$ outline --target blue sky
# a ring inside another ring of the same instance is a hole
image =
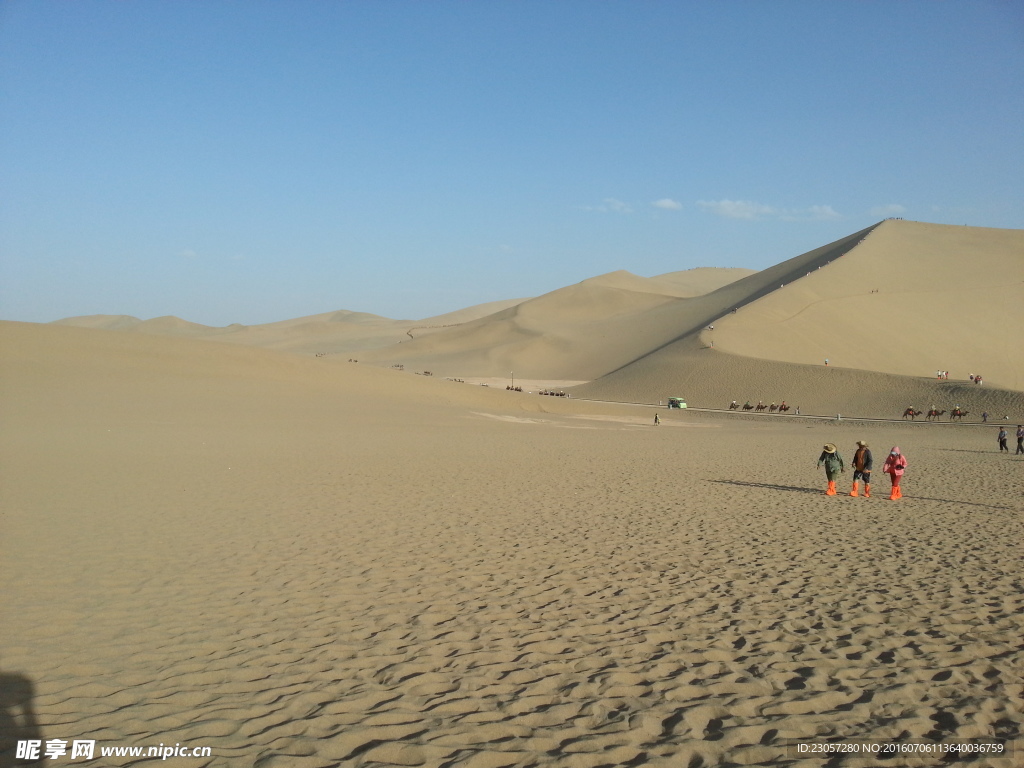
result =
[[[1007,2],[620,2],[593,0],[483,2],[159,2],[8,0],[0,5],[0,318],[43,322],[77,314],[175,315],[210,325],[265,322],[345,308],[411,320],[497,299],[536,295],[610,270],[625,269],[647,276],[700,266],[765,268],[893,215],[930,222],[1024,229],[1024,4]]]

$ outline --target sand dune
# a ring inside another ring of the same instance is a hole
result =
[[[517,366],[531,371],[536,380],[589,380],[635,357],[637,345],[651,335],[648,345],[664,342],[665,334],[656,329],[653,335],[627,319],[673,298],[699,296],[752,273],[745,269],[701,268],[647,278],[620,271],[594,277],[534,300],[514,299],[491,302],[420,320],[394,320],[375,315],[344,310],[250,326],[236,324],[222,328],[204,326],[173,317],[144,320],[128,316],[97,315],[62,319],[57,324],[177,336],[200,336],[212,340],[306,354],[351,355],[389,365],[399,363],[462,377],[492,377],[506,374]],[[423,344],[422,339],[435,336],[440,338]],[[515,309],[528,301],[530,306]]]
[[[664,285],[673,286],[676,291],[675,295],[685,298],[703,295],[755,273],[757,271],[743,268],[695,268],[687,270],[668,273],[657,276],[653,279]]]
[[[457,377],[503,377],[513,370],[530,379],[593,379],[634,360],[640,355],[678,338],[680,326],[691,325],[708,315],[708,303],[720,311],[733,299],[727,288],[746,270],[695,270],[657,278],[644,278],[622,271],[595,277],[524,302],[512,308],[430,336],[365,353],[365,360],[382,364],[401,364]],[[704,295],[696,294],[702,289],[725,284],[726,288]]]
[[[202,338],[303,353],[347,354],[385,367],[397,364],[449,377],[487,379],[511,376],[537,381],[590,381],[578,392],[593,397],[653,402],[684,386],[698,405],[713,406],[733,398],[795,399],[815,409],[862,413],[873,398],[859,393],[858,387],[886,389],[886,411],[924,403],[948,409],[958,403],[978,413],[1019,410],[1015,396],[989,392],[989,387],[1024,392],[1024,362],[1016,351],[1024,332],[1024,231],[933,225],[891,219],[751,275],[750,270],[698,269],[646,278],[622,271],[597,276],[533,299],[494,302],[419,321],[393,320],[363,313],[340,311],[256,326],[206,327],[171,317],[142,321],[120,315],[65,319],[65,324]],[[823,365],[827,357],[831,368],[891,375],[903,378],[864,378],[848,372],[840,386],[835,374],[790,367]],[[924,382],[936,370],[950,370],[953,382],[929,387]],[[964,390],[961,385],[973,373],[983,374],[986,390]],[[737,386],[736,371],[751,371],[753,386]],[[828,388],[837,386],[853,397],[833,397]],[[751,358],[747,363],[730,364],[728,354]]]
[[[733,399],[771,402],[784,399],[811,412],[888,417],[908,407],[950,410],[958,404],[978,420],[983,412],[1019,419],[1023,409],[1024,360],[1014,352],[1024,334],[1024,232],[889,221],[726,287],[723,291],[732,293],[739,311],[718,316],[714,306],[703,316],[714,332],[702,325],[603,378],[572,390],[580,396],[648,402],[675,394],[699,406],[719,407]],[[968,374],[984,372],[985,384],[979,387],[969,382]],[[933,374],[936,369],[950,370],[950,380],[937,381]]]
[[[306,354],[327,354],[340,355],[356,353],[365,349],[392,345],[409,338],[409,331],[424,336],[438,329],[470,321],[516,305],[524,299],[509,299],[477,305],[421,320],[396,320],[368,313],[340,310],[258,325],[232,324],[224,327],[206,326],[171,316],[143,320],[129,315],[95,315],[71,317],[58,320],[54,324],[85,328],[139,332],[159,335],[203,337],[210,340]]]
[[[620,272],[587,280],[528,301],[513,308],[460,327],[435,334],[431,338],[367,353],[366,360],[387,364],[401,363],[454,376],[501,376],[511,369],[530,379],[596,379],[693,334],[736,308],[754,301],[848,250],[870,230],[866,230],[758,273],[730,281],[737,273],[731,270],[721,276],[724,284],[709,293],[692,296],[692,290],[673,277],[663,282]],[[653,389],[645,397],[658,397]]]
[[[716,324],[714,345],[723,351],[758,358],[817,365],[828,358],[833,366],[915,376],[949,368],[951,376],[962,380],[977,371],[992,385],[1024,391],[1024,360],[1019,352],[1024,338],[1024,230],[999,230],[887,220],[844,257],[769,294]]]
[[[1012,768],[1024,750],[1020,637],[1024,636],[1019,553],[1024,540],[1019,492],[1020,457],[998,456],[990,428],[712,417],[662,410],[663,427],[651,426],[652,410],[510,393],[345,362],[185,338],[0,322],[0,497],[4,541],[0,681],[4,686],[0,765],[14,765],[12,738],[96,738],[98,746],[209,745],[211,758],[170,762],[206,766],[497,767],[823,765],[796,750],[826,740],[925,741],[997,736],[1016,756],[979,758],[973,766]],[[876,479],[873,498],[825,497],[815,460],[823,442],[837,442],[847,458],[856,439],[867,439],[879,454],[898,443],[911,460],[902,501],[888,502],[884,478]],[[886,765],[936,765],[927,759],[885,760]],[[877,766],[861,755],[835,764]],[[727,365],[760,364],[735,354]]]
[[[698,268],[668,273],[650,278],[645,278],[623,270],[616,271],[584,280],[581,285],[598,285],[603,287],[683,298],[687,298],[703,295],[755,273],[754,270],[738,268]]]
[[[675,343],[659,352],[600,379],[568,389],[574,397],[641,403],[664,401],[671,396],[684,397],[691,406],[705,408],[726,408],[731,401],[772,404],[784,402],[809,414],[871,418],[898,418],[908,406],[925,412],[933,407],[945,411],[944,422],[955,405],[968,412],[967,422],[979,422],[987,412],[990,421],[1004,417],[1017,424],[1024,416],[1024,393],[987,386],[978,387],[964,380],[937,381],[934,377],[912,377],[843,368],[794,364],[733,355],[709,348],[694,338]]]
[[[951,409],[956,403],[975,412],[1019,413],[1019,397],[984,387],[1024,391],[1024,361],[1014,352],[1024,331],[1024,232],[932,225],[890,220],[700,295],[670,288],[671,276],[644,279],[623,271],[593,278],[426,339],[369,352],[365,358],[384,364],[401,363],[451,376],[496,377],[515,371],[521,378],[595,380],[575,391],[584,396],[655,402],[681,389],[698,405],[715,406],[734,398],[793,399],[819,411],[882,415],[910,406]],[[786,365],[823,366],[827,357],[831,367],[848,371],[840,384],[836,374]],[[950,370],[953,381],[928,385],[937,369]],[[974,372],[985,375],[985,387],[962,386]],[[868,414],[865,408],[886,401],[885,414]],[[725,358],[729,353],[752,359],[732,366]],[[888,395],[881,400],[862,390],[883,389]],[[891,377],[863,377],[852,371],[870,371]],[[714,355],[700,354],[714,345]]]

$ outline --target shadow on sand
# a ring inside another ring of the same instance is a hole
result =
[[[41,764],[42,760],[30,760],[16,759],[17,742],[28,740],[41,741],[42,737],[33,709],[34,687],[30,679],[20,674],[0,672],[0,768],[11,768],[15,766],[32,766]]]
[[[758,488],[824,495],[823,489],[792,486],[731,480],[709,480],[708,482]],[[1013,506],[989,504],[960,500],[925,497],[914,494],[904,494],[903,499],[929,501],[995,509],[1014,510],[1019,508]],[[888,489],[884,493],[877,491],[871,498],[888,499]],[[846,493],[839,493],[838,496],[846,496]]]
[[[709,482],[735,485],[743,487],[766,488],[768,489],[825,495],[823,489],[781,485],[764,483],[750,482],[731,480],[709,480]]]

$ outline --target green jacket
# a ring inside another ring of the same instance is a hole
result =
[[[823,451],[818,460],[818,469],[824,463],[828,473],[832,474],[845,471],[845,463],[840,453],[837,451],[831,454]]]

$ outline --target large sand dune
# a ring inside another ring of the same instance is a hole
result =
[[[679,329],[708,314],[707,306],[721,307],[733,299],[728,287],[751,279],[748,269],[691,270],[648,279],[623,271],[595,277],[518,304],[508,310],[417,340],[375,350],[363,356],[369,361],[390,364],[398,363],[451,376],[503,377],[513,370],[526,379],[587,380],[601,376],[678,337]]]
[[[992,428],[713,417],[662,410],[663,426],[651,426],[652,410],[510,393],[344,362],[186,338],[0,322],[0,523],[3,527],[0,656],[0,766],[13,766],[16,739],[97,739],[98,747],[209,746],[212,757],[166,764],[271,768],[496,767],[824,765],[797,750],[826,740],[921,741],[997,737],[1015,756],[982,756],[971,765],[1012,768],[1024,750],[1021,547],[1020,457],[999,456]],[[902,501],[886,500],[887,481],[876,474],[873,498],[826,497],[815,461],[824,442],[837,442],[848,458],[855,439],[867,439],[880,455],[898,443],[911,460]],[[845,754],[827,765],[875,767],[876,759]],[[140,764],[137,758],[96,758],[95,765]],[[884,765],[937,765],[938,759],[898,759]]]
[[[769,294],[716,324],[713,338],[717,349],[750,357],[816,365],[828,358],[832,366],[916,376],[939,370],[949,370],[952,377],[966,380],[969,373],[980,373],[992,385],[1024,391],[1024,357],[1020,353],[1024,340],[1024,231],[924,224],[899,220],[884,222],[845,256]]]
[[[846,377],[857,386],[889,390],[889,409],[932,402],[950,410],[957,403],[976,411],[1017,409],[1014,399],[959,387],[973,372],[984,376],[987,387],[1024,391],[1024,359],[1016,352],[1024,333],[1024,231],[932,225],[890,220],[703,294],[673,292],[662,278],[644,279],[623,272],[591,279],[425,339],[367,353],[367,360],[404,364],[456,376],[507,376],[513,370],[524,379],[598,380],[574,392],[595,397],[656,401],[683,387],[701,405],[717,405],[724,398],[795,398],[819,409],[860,411],[870,399],[829,397],[828,387],[840,386],[821,373],[769,362],[838,368],[925,379],[937,370],[948,370],[957,384],[930,388],[905,380]],[[730,365],[726,353],[751,359],[746,363]],[[697,350],[713,348],[716,355],[695,357]],[[750,371],[749,381],[735,377],[740,369]]]
[[[705,324],[688,330],[675,340],[600,379],[572,390],[580,396],[645,402],[679,394],[699,406],[720,407],[731,400],[785,401],[811,412],[890,417],[908,407],[947,410],[959,404],[977,420],[983,412],[1017,418],[1024,410],[1024,360],[1016,350],[1024,336],[1024,231],[929,225],[893,220],[784,263],[720,290],[733,293],[738,310],[716,317],[715,306],[704,314]],[[983,374],[986,383],[978,387],[968,380],[971,373]],[[933,374],[938,369],[951,371],[949,380],[937,381]]]
[[[738,280],[736,270],[727,271],[717,285],[705,283],[711,292],[701,293],[675,285],[675,277],[645,279],[623,272],[593,278],[525,302],[505,311],[435,335],[425,340],[370,352],[366,359],[380,362],[410,364],[451,375],[502,376],[514,369],[526,378],[591,379],[613,372],[672,344],[695,336],[708,325],[836,259],[856,245],[869,232],[870,228]]]

